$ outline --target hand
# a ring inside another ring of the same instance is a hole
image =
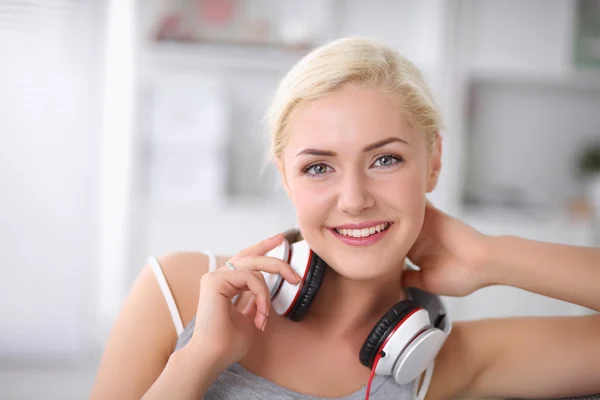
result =
[[[490,275],[486,261],[486,246],[487,236],[461,221],[444,213],[427,201],[424,223],[421,231],[415,243],[408,254],[408,258],[419,267],[421,271],[405,271],[402,278],[404,286],[418,288],[434,294],[453,296],[465,296],[480,288],[491,285]]]
[[[260,271],[281,275],[284,279],[293,284],[297,284],[300,280],[289,265],[282,260],[264,255],[282,242],[284,236],[280,234],[252,246],[238,253],[230,261],[236,269],[231,271],[226,265],[213,272],[207,273],[201,278],[200,291],[194,332],[189,344],[202,347],[203,352],[209,352],[212,357],[225,367],[240,360],[247,354],[256,332],[264,331],[271,306],[270,291]],[[231,301],[234,296],[244,291],[250,291],[254,298],[240,311]]]

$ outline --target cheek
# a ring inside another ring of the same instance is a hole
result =
[[[415,166],[411,166],[394,175],[382,185],[379,185],[379,196],[391,205],[396,205],[401,211],[410,212],[416,209],[423,208],[425,203],[425,197],[427,186],[427,182],[426,177],[421,168]]]
[[[321,185],[317,182],[311,182],[308,178],[294,177],[289,180],[289,192],[291,200],[295,208],[298,219],[301,225],[313,221],[322,221],[328,214],[330,210],[329,206],[332,202],[334,191],[326,185]]]
[[[402,217],[405,222],[406,228],[406,246],[411,247],[421,231],[424,219],[426,201],[427,185],[427,177],[421,170],[419,173],[411,176],[406,185],[409,189],[398,195],[403,197],[403,213]],[[404,250],[408,251],[408,248]]]
[[[412,170],[405,170],[397,176],[381,189],[379,196],[389,209],[394,210],[400,224],[397,231],[398,237],[398,241],[403,244],[394,250],[399,253],[405,253],[412,245],[421,231],[424,218],[426,199],[426,187],[427,183],[426,176],[420,168],[415,168]]]

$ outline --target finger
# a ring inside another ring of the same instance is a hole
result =
[[[256,327],[260,330],[264,330],[264,326],[266,325],[267,321],[267,316],[259,312],[256,312],[254,316],[254,323]]]
[[[297,275],[288,263],[278,258],[266,256],[250,256],[234,260],[234,267],[238,270],[244,270],[256,272],[265,272],[273,274],[279,274],[287,281],[292,284],[297,284],[301,281],[301,277]],[[226,269],[229,267],[223,267]]]
[[[250,309],[256,311],[254,317],[254,322],[256,327],[262,331],[264,331],[265,327],[267,323],[268,311],[271,306],[271,299],[270,292],[268,298],[267,296],[268,301],[266,305],[266,312],[260,312],[256,303],[256,298],[254,304],[254,306]],[[258,279],[264,283],[264,285],[268,287],[265,278],[261,273],[257,272],[252,272]]]
[[[248,303],[245,306],[242,312],[242,314],[246,315],[247,316],[252,315],[255,311],[256,313],[256,301],[254,296],[252,296]]]
[[[216,271],[213,275],[219,276],[227,283],[225,293],[221,293],[224,295],[230,300],[236,295],[246,290],[250,291],[256,298],[257,310],[262,314],[267,316],[270,302],[270,291],[264,279],[260,278],[251,271],[238,270],[232,271],[226,270],[228,271]]]
[[[251,295],[251,299],[248,302],[244,307],[242,314],[246,317],[253,320],[253,322],[257,329],[262,330],[266,322],[267,316],[258,311],[256,304],[256,299],[254,295]]]
[[[280,233],[270,238],[266,239],[251,246],[237,253],[235,257],[236,259],[253,255],[263,255],[278,246],[282,242],[284,234]]]
[[[266,322],[267,316],[259,312],[258,311],[256,305],[255,297],[253,295],[247,304],[246,304],[242,313],[245,316],[253,320],[253,322],[257,329],[262,330]]]
[[[256,302],[256,297],[252,294],[250,300],[244,308],[243,314],[248,317],[253,317],[253,321],[258,330],[264,331],[267,321],[268,314],[268,310],[270,307],[270,293],[269,295],[269,301],[267,305],[267,312],[264,313],[259,311]],[[257,272],[251,272],[260,280],[266,284],[265,278],[261,273]]]

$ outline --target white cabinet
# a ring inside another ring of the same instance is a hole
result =
[[[468,64],[472,69],[481,70],[532,72],[539,74],[558,73],[570,68],[574,15],[576,1],[568,0],[506,0],[502,1],[488,0],[467,0],[463,2],[467,19],[464,23],[471,33],[467,44]]]

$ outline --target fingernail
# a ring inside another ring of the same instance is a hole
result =
[[[302,280],[302,278],[296,273],[294,274],[297,280],[297,283],[300,283]]]
[[[258,312],[263,315],[263,316],[268,317],[269,313],[268,312],[268,307],[262,306],[262,308],[261,306],[259,310],[258,308]]]
[[[265,329],[267,324],[267,320],[266,317],[262,325],[261,331],[263,331],[263,333]]]

